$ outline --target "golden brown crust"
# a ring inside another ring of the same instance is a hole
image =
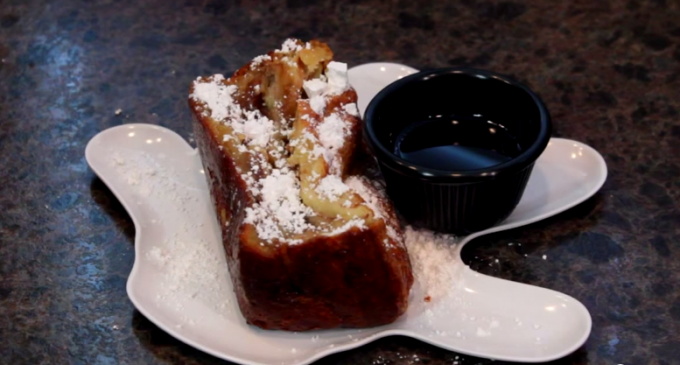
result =
[[[354,227],[337,234],[306,234],[302,243],[290,244],[284,240],[274,240],[265,243],[258,236],[255,226],[244,223],[246,207],[250,207],[256,202],[241,174],[248,163],[244,152],[236,152],[234,145],[224,141],[223,134],[231,132],[224,125],[204,113],[205,104],[190,98],[194,130],[216,214],[220,224],[227,261],[240,309],[248,322],[261,328],[298,331],[339,327],[368,327],[391,323],[407,309],[409,292],[413,279],[409,260],[404,245],[387,232],[389,226],[401,235],[396,215],[390,204],[384,200],[380,203],[383,219],[368,218],[363,229]],[[303,95],[302,81],[319,75],[332,56],[327,46],[318,42],[310,42],[313,46],[296,53],[296,67],[287,67],[278,54],[269,53],[270,60],[246,65],[224,83],[238,86],[237,99],[241,107],[260,110],[277,123],[292,125],[305,103],[296,101]],[[340,154],[347,160],[342,166],[343,176],[351,167],[354,153],[360,149],[359,139],[360,123],[356,117],[344,115],[345,121],[349,122],[351,132]],[[326,111],[337,110],[348,103],[356,102],[356,93],[350,89],[328,103]],[[257,84],[262,94],[251,92]],[[313,117],[310,125],[324,116]]]

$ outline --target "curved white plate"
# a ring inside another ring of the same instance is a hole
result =
[[[381,62],[379,63],[372,63],[355,66],[348,71],[349,82],[357,92],[359,97],[357,104],[359,110],[362,117],[369,103],[375,95],[387,85],[396,80],[419,71],[411,67],[399,64]]]
[[[304,365],[332,353],[357,347],[381,337],[397,334],[413,337],[441,347],[472,355],[515,361],[536,362],[547,361],[567,355],[582,344],[590,332],[590,317],[584,307],[573,298],[553,291],[493,278],[463,269],[456,290],[461,293],[453,303],[440,302],[431,306],[420,302],[412,303],[407,313],[394,323],[387,326],[358,330],[334,330],[299,333],[260,330],[246,324],[237,307],[228,275],[219,233],[198,154],[177,134],[162,127],[140,124],[130,124],[109,129],[92,138],[86,149],[86,159],[94,171],[108,186],[130,214],[136,227],[135,248],[136,259],[127,284],[128,294],[135,307],[159,327],[184,342],[217,357],[244,364],[281,365]],[[600,155],[589,147],[574,141],[553,139],[537,163],[522,201],[507,222],[526,220],[527,215],[541,219],[574,205],[596,192],[607,173]],[[171,254],[182,258],[180,267],[169,265]]]

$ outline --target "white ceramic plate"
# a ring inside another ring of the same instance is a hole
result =
[[[357,347],[381,337],[398,334],[417,338],[441,347],[473,355],[516,361],[538,362],[552,360],[569,354],[584,342],[590,331],[590,318],[585,308],[572,298],[557,292],[479,275],[467,269],[462,271],[459,287],[462,293],[453,307],[473,310],[488,314],[474,319],[462,312],[451,313],[451,305],[428,306],[420,302],[411,305],[407,313],[394,323],[386,326],[359,330],[342,329],[301,333],[261,330],[246,324],[238,309],[227,270],[223,250],[199,156],[180,136],[162,127],[140,124],[131,124],[108,129],[95,136],[86,147],[86,158],[91,167],[119,199],[132,218],[136,228],[135,247],[136,259],[127,284],[128,295],[133,303],[148,319],[178,339],[212,355],[242,364],[277,365],[304,365],[330,354]],[[598,190],[602,183],[588,177],[592,167],[588,163],[570,164],[563,168],[556,164],[570,158],[562,147],[573,144],[575,153],[585,153],[584,161],[601,161],[600,154],[586,146],[573,141],[554,139],[538,161],[527,188],[528,193],[508,221],[538,212],[541,219],[567,208],[554,202],[581,188],[588,197]],[[544,178],[546,174],[570,177],[565,184],[550,185]],[[517,323],[520,319],[526,326],[519,328]],[[515,298],[504,303],[497,300]]]

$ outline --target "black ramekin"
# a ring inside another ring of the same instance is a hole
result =
[[[482,70],[467,68],[446,68],[420,72],[403,78],[389,85],[377,94],[370,103],[365,113],[364,138],[377,159],[386,182],[388,194],[401,214],[412,224],[447,233],[467,234],[488,228],[507,218],[521,199],[535,162],[550,141],[551,119],[545,106],[538,96],[527,87],[505,76]],[[516,137],[522,149],[521,153],[508,161],[483,169],[460,171],[445,171],[418,165],[399,157],[394,153],[395,139],[406,126],[434,114],[488,117],[492,120],[503,120],[505,128]]]

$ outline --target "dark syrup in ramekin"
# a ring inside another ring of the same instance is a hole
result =
[[[401,131],[395,140],[394,154],[416,165],[446,171],[468,171],[488,168],[505,162],[519,155],[523,151],[516,137],[510,134],[503,124],[489,120],[478,114],[470,116],[460,116],[452,115],[448,116],[436,115],[410,124]]]

